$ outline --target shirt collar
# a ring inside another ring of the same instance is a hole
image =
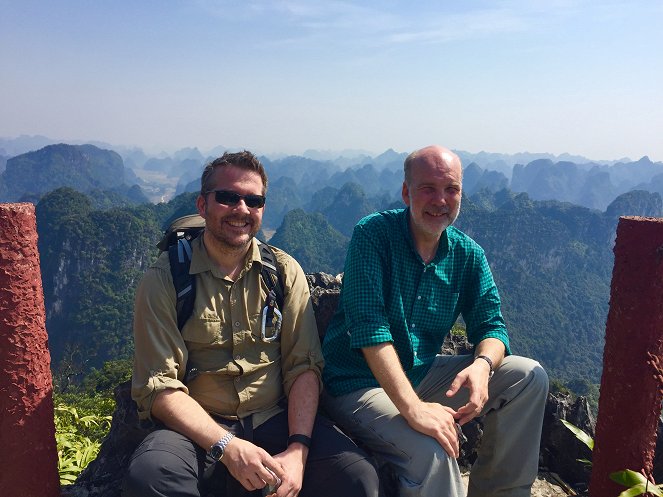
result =
[[[211,259],[206,249],[203,239],[202,233],[192,241],[192,255],[190,269],[190,274],[195,274],[210,271],[217,277],[223,277]],[[246,258],[243,272],[250,269],[255,261],[262,265],[262,261],[258,244],[254,236],[251,240],[249,249]]]

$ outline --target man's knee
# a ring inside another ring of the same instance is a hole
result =
[[[195,449],[192,443],[178,434],[171,435],[173,432],[160,435],[150,434],[136,450],[130,461],[123,484],[122,491],[123,497],[156,497],[178,495],[196,495],[198,491],[198,464]]]
[[[125,478],[123,490],[123,497],[144,497],[172,495],[180,495],[172,485],[181,486],[186,484],[182,478],[185,474],[183,461],[176,455],[166,451],[158,450],[152,450],[139,455],[131,461]]]
[[[457,465],[454,458],[448,454],[438,441],[428,436],[429,442],[421,445],[421,450],[411,454],[411,458],[413,468],[419,468],[419,475],[417,479],[419,483],[430,478],[434,478],[440,476],[445,479],[449,478],[451,473],[457,472]]]
[[[528,358],[528,389],[532,391],[538,397],[546,399],[549,387],[549,379],[547,374],[543,367],[536,361]]]
[[[384,455],[383,459],[394,470],[401,486],[408,487],[418,486],[432,478],[448,479],[458,469],[455,459],[448,454],[436,439],[412,430],[411,435],[403,437],[399,448],[401,452]]]
[[[526,389],[536,395],[537,394],[545,398],[547,395],[549,384],[548,376],[545,370],[537,361],[525,357],[515,356],[508,356],[503,362],[504,371],[511,379],[511,383],[514,385],[523,381]]]
[[[402,466],[392,467],[395,473],[399,496],[437,495],[445,495],[456,497],[461,495],[462,484],[460,480],[460,475],[456,459],[450,456],[435,439],[425,436],[426,441],[420,444],[420,450],[411,453],[411,458],[409,464]]]
[[[369,457],[358,449],[354,450],[341,452],[326,458],[307,463],[302,491],[300,495],[304,497],[379,497],[379,480],[376,468]]]
[[[356,461],[345,468],[342,488],[335,495],[346,497],[377,497],[380,495],[380,484],[377,470],[373,464],[367,459],[363,458]]]

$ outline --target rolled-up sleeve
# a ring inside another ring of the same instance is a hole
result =
[[[307,280],[301,266],[292,258],[281,251],[275,252],[283,270],[283,281],[285,288],[285,295],[282,313],[283,317],[281,333],[281,363],[284,393],[288,395],[293,384],[298,376],[307,371],[311,370],[317,375],[322,390],[322,372],[324,361],[320,343]]]
[[[385,307],[384,292],[383,286],[388,278],[384,273],[383,264],[381,260],[381,253],[373,239],[368,237],[362,225],[357,225],[355,229],[348,249],[343,282],[343,304],[350,335],[350,345],[354,350],[394,341],[392,335]]]
[[[509,339],[505,323],[501,311],[501,306],[499,294],[483,250],[478,250],[474,258],[476,269],[472,274],[472,280],[470,284],[470,296],[467,309],[462,312],[467,326],[468,340],[475,345],[487,338],[496,338],[504,343],[506,356],[511,353]]]
[[[175,293],[168,267],[161,259],[146,272],[136,292],[134,319],[134,340],[135,344],[134,367],[132,382],[132,396],[138,406],[139,419],[151,419],[151,408],[157,394],[166,389],[177,389],[189,393],[183,382],[186,368],[187,352],[182,336],[176,324]]]

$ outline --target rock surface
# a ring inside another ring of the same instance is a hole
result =
[[[531,497],[564,497],[568,495],[575,495],[571,489],[570,489],[553,474],[545,473],[540,473],[532,486]],[[466,490],[469,480],[469,473],[463,473],[462,477]]]

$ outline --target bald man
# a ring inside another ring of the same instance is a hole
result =
[[[430,146],[411,153],[405,161],[402,196],[407,208],[376,213],[363,218],[355,227],[348,251],[339,307],[327,331],[323,347],[326,364],[323,376],[326,387],[325,407],[349,435],[361,441],[384,464],[390,465],[398,476],[399,496],[464,497],[457,461],[462,424],[485,414],[483,438],[470,476],[469,497],[528,497],[538,470],[538,451],[549,378],[537,361],[511,355],[508,335],[501,312],[499,295],[482,248],[468,236],[452,226],[460,211],[462,191],[462,162],[452,151],[440,146]],[[468,339],[474,346],[474,355],[446,356],[438,354],[445,337],[461,314],[466,325]]]

